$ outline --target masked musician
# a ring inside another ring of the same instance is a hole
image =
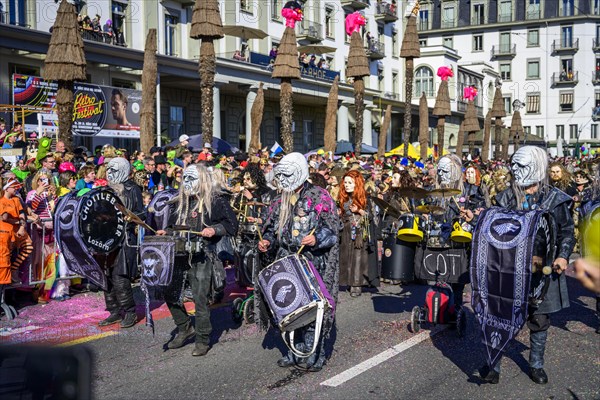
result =
[[[296,253],[303,247],[302,254],[314,264],[333,299],[337,300],[339,274],[339,251],[338,242],[339,220],[335,203],[325,189],[313,186],[307,182],[309,171],[308,165],[303,155],[299,153],[292,153],[283,157],[274,169],[275,180],[281,193],[275,198],[268,210],[268,216],[263,228],[263,239],[259,243],[259,251],[265,252],[272,247],[277,250],[277,259]],[[310,349],[315,340],[321,341],[316,352],[306,359],[299,359],[290,352],[278,361],[279,367],[287,367],[304,362],[310,371],[320,371],[326,361],[324,339],[329,337],[334,318],[333,312],[325,317],[320,337],[315,337],[315,323],[301,329],[305,348]]]
[[[126,228],[126,236],[122,246],[117,252],[116,257],[108,269],[107,273],[108,289],[105,293],[105,301],[107,309],[110,313],[109,317],[99,322],[99,326],[105,326],[120,322],[123,329],[134,326],[137,320],[131,283],[138,273],[137,250],[137,237],[134,223],[129,223]],[[106,171],[109,187],[115,191],[127,209],[139,216],[145,212],[140,188],[129,178],[130,170],[130,164],[125,158],[117,157],[108,162]],[[124,315],[122,320],[120,315]],[[109,255],[108,260],[112,259]]]
[[[545,384],[549,381],[544,368],[544,355],[550,322],[550,314],[558,311],[569,306],[568,293],[564,271],[566,270],[575,242],[573,231],[574,225],[570,210],[572,203],[571,197],[555,187],[545,183],[548,161],[546,153],[543,149],[532,146],[524,146],[515,152],[511,161],[511,170],[515,182],[507,189],[496,196],[497,205],[512,210],[545,210],[549,212],[556,222],[556,249],[552,265],[556,272],[552,276],[548,291],[542,303],[535,309],[530,308],[527,323],[530,333],[529,375],[532,381],[539,384]],[[500,359],[496,364],[487,368],[482,376],[485,381],[492,383],[498,383],[500,371]],[[534,256],[533,264],[543,262]]]
[[[228,198],[223,192],[221,186],[213,184],[213,176],[204,165],[194,164],[185,168],[183,172],[183,188],[179,193],[177,209],[173,208],[170,218],[169,226],[184,225],[193,233],[189,233],[189,256],[176,257],[171,286],[165,299],[179,332],[167,346],[170,350],[182,347],[187,341],[195,336],[195,345],[192,356],[204,356],[210,349],[209,341],[212,328],[208,303],[211,290],[215,264],[219,262],[216,253],[216,243],[225,235],[236,236],[238,224]],[[195,307],[195,328],[192,324],[185,308],[180,300],[186,270],[188,279],[191,284]],[[166,230],[158,230],[157,235],[166,235]]]
[[[458,221],[461,226],[465,224],[474,224],[475,215],[471,204],[466,202],[461,160],[453,153],[440,158],[437,169],[437,189],[452,189],[462,194],[447,194],[437,199],[437,204],[446,210],[442,215],[430,215],[432,230],[426,246],[417,248],[416,262],[421,264],[430,251],[440,251],[444,253],[451,250],[460,256],[460,282],[452,282],[451,286],[454,293],[454,301],[456,306],[461,306],[465,284],[469,253],[468,249],[469,245],[465,243],[457,243],[451,240],[454,223]],[[466,269],[463,274],[462,268]]]
[[[364,180],[361,174],[354,169],[344,175],[338,199],[339,211],[343,225],[343,229],[341,233],[340,256],[340,285],[350,287],[350,293],[352,297],[361,296],[362,286],[371,285],[377,277],[376,263],[371,260],[370,254],[374,254],[374,242],[371,236],[370,221],[372,216],[370,212]],[[371,264],[375,268],[370,268]]]
[[[467,202],[471,204],[471,207],[476,208],[484,207],[485,203],[485,197],[484,189],[481,184],[481,173],[478,167],[474,164],[469,164],[465,170],[464,175],[464,187],[463,194],[467,201]]]
[[[235,208],[239,210],[238,215],[240,227],[236,244],[236,258],[237,280],[238,284],[246,286],[252,286],[254,279],[261,268],[257,268],[260,264],[257,248],[258,237],[257,230],[262,228],[262,224],[266,213],[266,207],[259,204],[252,205],[251,203],[260,203],[269,204],[274,192],[267,185],[264,173],[258,163],[251,163],[243,171],[243,183],[237,196],[232,199]],[[258,301],[254,303],[258,307]]]

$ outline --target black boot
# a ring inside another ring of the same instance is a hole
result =
[[[482,380],[487,383],[493,384],[497,384],[499,383],[499,379],[500,373],[486,365],[486,366],[482,367],[479,372]]]
[[[134,312],[127,312],[124,317],[120,324],[121,328],[129,328],[134,326],[137,322],[138,321],[137,316]]]
[[[531,380],[537,384],[547,384],[548,380],[548,377],[543,368],[530,368],[530,371],[529,376]]]
[[[280,367],[285,368],[290,367],[296,365],[296,363],[293,354],[289,351],[288,354],[284,356],[277,361],[277,365]]]
[[[192,352],[192,356],[203,356],[207,354],[210,348],[209,344],[197,343],[196,342],[194,350]]]
[[[121,321],[121,317],[118,312],[113,312],[107,318],[103,320],[98,323],[99,326],[108,326],[114,324],[115,324]]]
[[[186,345],[184,344],[195,336],[195,332],[194,328],[189,320],[186,325],[182,327],[180,327],[178,332],[174,339],[166,345],[170,349],[176,349]]]

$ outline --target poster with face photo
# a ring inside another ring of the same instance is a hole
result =
[[[119,88],[76,82],[74,86],[73,131],[74,135],[83,136],[129,138],[139,138],[140,113],[141,105],[141,91],[132,89]],[[56,107],[56,94],[58,87],[57,82],[47,80],[37,77],[18,74],[13,74],[13,104],[37,107]],[[52,133],[56,131],[58,120],[55,113],[41,114],[42,129]],[[26,112],[25,117],[25,130],[29,132],[39,130],[38,112]]]

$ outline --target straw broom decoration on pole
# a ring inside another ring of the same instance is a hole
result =
[[[326,116],[324,134],[324,152],[335,152],[337,133],[336,128],[337,120],[338,98],[338,92],[339,76],[336,75],[329,93],[326,112]]]
[[[438,156],[442,157],[445,143],[445,117],[451,115],[448,85],[448,79],[453,76],[453,72],[452,68],[446,66],[438,67],[437,75],[442,81],[438,90],[435,105],[433,111],[433,115],[438,116],[437,130],[438,134]]]
[[[349,53],[348,59],[347,76],[353,78],[354,95],[355,103],[355,119],[356,123],[355,132],[354,148],[356,156],[360,156],[362,145],[364,129],[363,124],[364,100],[365,86],[363,77],[370,75],[369,63],[365,51],[364,45],[360,33],[361,28],[366,24],[366,20],[364,16],[358,12],[354,12],[346,17],[346,33],[351,37]]]
[[[378,141],[378,158],[381,159],[384,157],[388,131],[391,125],[392,105],[387,105],[385,114],[383,122],[381,125],[380,130]]]
[[[469,153],[474,157],[475,133],[481,129],[479,121],[476,111],[475,107],[474,100],[478,92],[476,87],[472,86],[468,86],[463,89],[463,100],[467,101],[467,108],[465,116],[464,125],[464,130],[468,135],[468,139]]]
[[[58,80],[58,89],[56,97],[56,102],[59,126],[58,133],[59,139],[65,142],[66,148],[72,148],[72,130],[74,110],[74,81],[86,81],[86,63],[83,40],[79,31],[75,6],[66,0],[62,0],[59,6],[50,41],[42,73],[42,77],[47,80]]]
[[[290,1],[285,4],[281,12],[285,20],[286,27],[279,46],[272,73],[272,78],[279,78],[281,82],[280,85],[280,105],[281,127],[281,138],[283,142],[284,152],[289,153],[293,152],[293,134],[292,130],[293,118],[293,98],[292,79],[300,79],[300,69],[298,57],[297,41],[295,31],[295,24],[303,19],[303,13],[300,4],[294,1]]]
[[[420,155],[421,160],[426,160],[429,144],[428,145],[429,129],[429,120],[427,99],[425,94],[423,91],[419,103],[419,133]]]
[[[261,148],[260,135],[260,129],[262,122],[264,110],[264,97],[263,82],[260,82],[258,91],[254,102],[251,109],[251,139],[249,147],[249,154],[255,154],[259,152]]]
[[[514,146],[514,151],[518,150],[520,146],[520,140],[521,134],[524,134],[520,112],[520,109],[525,105],[517,99],[513,103],[513,114],[511,122],[511,129],[510,127],[511,136]]]
[[[214,106],[213,101],[214,83],[214,79],[216,72],[216,58],[214,46],[214,40],[224,38],[222,22],[219,9],[219,5],[217,0],[197,0],[193,9],[192,24],[190,34],[191,39],[201,39],[199,65],[199,70],[201,94],[202,126],[203,141],[206,143],[212,143],[213,136]]]
[[[154,135],[156,134],[155,119],[156,90],[157,78],[157,61],[156,57],[157,45],[157,33],[156,29],[149,29],[146,39],[144,55],[144,59],[142,81],[142,104],[140,116],[140,144],[142,152],[149,153],[150,149],[154,144]]]
[[[498,160],[502,157],[500,145],[504,143],[502,136],[502,118],[506,117],[506,113],[501,89],[502,84],[500,80],[496,78],[496,87],[494,95],[493,104],[491,112],[491,115],[494,119],[495,130],[494,131],[494,158]]]
[[[408,158],[408,150],[412,127],[412,96],[414,76],[414,58],[420,58],[420,49],[416,23],[419,6],[418,1],[411,11],[408,18],[401,48],[400,57],[405,59],[405,102],[404,119],[403,134],[404,152],[403,156]]]
[[[484,131],[481,157],[483,162],[488,162],[489,160],[490,145],[491,133],[491,125],[492,113],[490,108],[486,115],[484,126]]]

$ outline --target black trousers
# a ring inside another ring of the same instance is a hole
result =
[[[129,276],[120,275],[116,272],[116,268],[109,268],[107,275],[107,280],[108,290],[104,292],[106,308],[111,314],[116,313],[135,313],[135,305],[131,283],[131,280]]]
[[[196,343],[209,344],[212,327],[210,320],[209,300],[208,298],[211,290],[212,262],[208,257],[199,262],[192,262],[191,267],[187,272],[187,278],[190,282],[195,305],[195,321]],[[189,322],[190,318],[182,302],[178,301],[173,298],[166,298],[166,303],[175,323],[180,330],[184,329]],[[179,275],[184,275],[185,267],[178,264],[185,262],[186,264],[188,259],[177,257],[176,261],[176,271],[179,271]],[[182,278],[178,276],[177,280],[174,275],[173,283],[177,287],[182,287],[183,282]]]

